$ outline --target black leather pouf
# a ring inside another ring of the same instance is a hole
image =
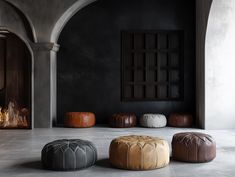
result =
[[[93,143],[85,140],[76,139],[66,140],[68,139],[64,139],[62,140],[57,140],[49,143],[44,146],[41,153],[41,160],[44,167],[51,170],[69,171],[76,170],[88,167],[94,165],[97,159],[97,151]]]

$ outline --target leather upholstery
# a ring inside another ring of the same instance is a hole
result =
[[[65,121],[65,125],[66,127],[77,128],[86,128],[91,127],[95,125],[95,115],[93,113],[89,112],[68,112],[67,114],[66,112]]]
[[[167,120],[165,116],[161,114],[144,114],[140,119],[140,125],[144,127],[151,127],[156,128],[161,127],[165,127],[167,123]]]
[[[59,170],[64,171],[75,170],[85,168],[91,166],[96,163],[97,157],[97,151],[95,147],[91,142],[83,140],[75,139],[69,140],[63,139],[65,140],[57,140],[49,143],[45,145],[41,153],[41,160],[44,167],[51,170]]]
[[[168,124],[173,127],[192,127],[193,123],[193,116],[189,114],[185,114],[173,113],[175,114],[171,114],[168,120]]]
[[[207,162],[213,160],[216,156],[216,144],[214,139],[209,135],[201,133],[189,132],[185,132],[187,133],[179,133],[174,135],[172,141],[172,155],[173,159],[181,161],[190,162],[195,162],[193,163],[200,162]]]
[[[159,168],[166,166],[169,162],[169,147],[167,141],[164,140],[156,137],[143,136],[139,136],[134,135],[130,136],[125,136],[117,138],[112,141],[110,145],[109,153],[110,163],[115,167],[123,169],[136,170],[147,170]]]
[[[113,114],[109,119],[109,125],[114,128],[122,128],[135,127],[136,125],[136,115],[131,113],[120,113],[116,114]]]

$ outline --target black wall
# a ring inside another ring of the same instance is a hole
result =
[[[106,123],[107,118],[113,113],[118,112],[135,112],[139,115],[150,112],[157,113],[163,113],[167,115],[172,112],[195,112],[195,0],[101,0],[86,7],[78,12],[67,24],[61,34],[58,42],[61,46],[58,56],[57,66],[58,77],[57,108],[58,115],[57,124],[63,124],[64,113],[68,111],[90,111],[95,112],[97,119],[97,123]],[[121,30],[184,30],[185,45],[184,54],[184,101],[166,101],[144,102],[121,102],[121,72],[121,62]]]

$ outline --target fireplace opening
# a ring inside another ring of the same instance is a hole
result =
[[[14,128],[31,128],[31,55],[26,45],[20,38],[13,34],[9,32],[5,31],[0,34],[0,96],[0,129],[7,128],[9,129]]]
[[[177,1],[173,0],[141,0],[137,1],[131,0],[99,0],[78,11],[68,22],[61,33],[58,42],[60,46],[57,62],[57,118],[56,126],[60,126],[64,124],[64,117],[66,112],[94,112],[96,116],[97,124],[106,124],[109,116],[118,112],[133,112],[140,116],[144,113],[161,113],[167,116],[173,113],[189,113],[194,115],[196,111],[196,99],[195,92],[196,72],[195,39],[196,33],[195,0],[188,1],[188,0]],[[122,31],[130,31],[135,33],[131,39],[133,47],[130,50],[121,44],[126,42],[122,37]],[[175,48],[180,48],[182,45],[183,51],[181,52],[175,51]],[[177,47],[171,46],[174,45],[175,37],[180,43],[176,42]],[[127,59],[125,57],[131,54],[132,56]],[[122,64],[129,61],[126,66]],[[183,37],[177,34],[180,32]],[[134,59],[135,63],[131,61]]]

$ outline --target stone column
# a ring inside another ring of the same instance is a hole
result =
[[[56,119],[56,61],[57,53],[59,49],[59,45],[58,45],[54,43],[37,43],[33,45],[34,53],[34,100],[32,100],[34,103],[34,114],[33,127],[36,128],[51,128],[53,124],[53,121],[57,120]]]
[[[196,127],[205,129],[205,41],[207,28],[208,18],[210,11],[212,0],[197,0],[196,3]]]

